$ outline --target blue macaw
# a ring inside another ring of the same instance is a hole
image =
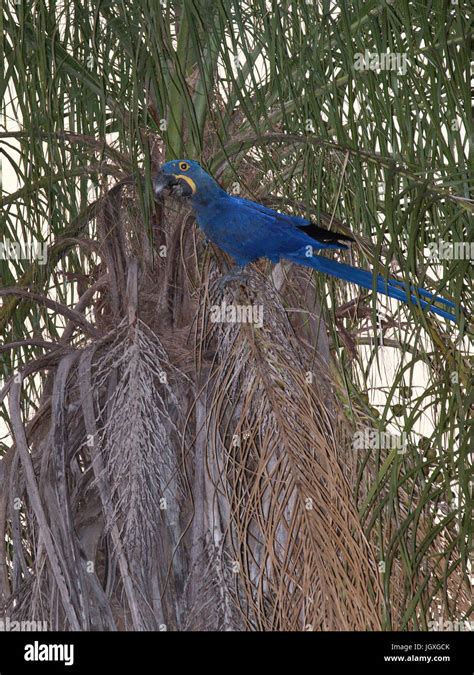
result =
[[[405,283],[392,278],[386,279],[379,275],[375,278],[371,272],[315,254],[315,251],[326,249],[347,249],[346,241],[354,241],[351,237],[324,229],[301,217],[278,212],[250,200],[229,194],[194,160],[183,159],[165,162],[153,182],[155,196],[159,199],[164,192],[190,199],[198,224],[208,239],[217,245],[234,259],[238,266],[227,277],[238,276],[244,266],[261,258],[267,258],[276,263],[283,259],[303,265],[356,284],[404,302],[408,302]],[[445,318],[455,322],[454,303],[420,288],[409,287],[410,301]],[[432,303],[440,303],[445,308],[441,308]]]

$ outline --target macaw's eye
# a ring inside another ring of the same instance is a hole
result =
[[[187,171],[189,168],[189,164],[186,162],[180,162],[179,165],[180,170],[185,171]]]

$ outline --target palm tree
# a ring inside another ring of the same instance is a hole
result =
[[[469,552],[472,548],[472,470],[468,442],[472,423],[468,327],[465,315],[454,325],[292,265],[252,264],[249,285],[220,288],[218,281],[230,261],[197,231],[187,202],[153,200],[152,176],[164,158],[195,158],[228,189],[354,235],[357,244],[340,258],[421,284],[468,307],[472,292],[469,258],[426,255],[439,242],[466,242],[472,204],[467,160],[469,34],[467,9],[461,3],[248,1],[72,2],[6,2],[3,7],[4,96],[2,233],[4,243],[34,240],[48,245],[46,262],[12,255],[1,263],[4,438],[0,448],[0,540],[6,542],[0,564],[0,601],[6,616],[47,621],[50,629],[149,630],[427,630],[435,619],[466,620],[471,612]],[[213,320],[228,305],[254,309],[263,321]]]

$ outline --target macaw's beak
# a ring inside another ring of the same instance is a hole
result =
[[[157,199],[161,198],[163,192],[171,192],[173,187],[177,186],[177,181],[174,175],[170,174],[166,174],[159,172],[153,179],[153,188],[155,195]]]
[[[184,197],[190,197],[193,193],[191,186],[186,181],[181,178],[177,178],[174,174],[165,174],[160,172],[153,178],[153,188],[156,199],[160,199],[163,193],[172,194],[173,196]]]

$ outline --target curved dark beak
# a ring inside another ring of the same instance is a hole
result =
[[[164,191],[170,193],[174,187],[178,186],[178,180],[172,175],[159,172],[153,179],[153,188],[156,199],[160,199]]]
[[[173,194],[173,196],[184,197],[190,197],[193,193],[192,189],[188,183],[181,178],[176,178],[176,176],[172,174],[165,174],[160,172],[153,178],[153,188],[156,199],[161,199],[163,193]]]

